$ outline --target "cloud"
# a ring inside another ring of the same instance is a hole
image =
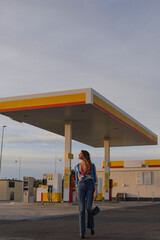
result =
[[[39,135],[39,136],[37,135],[29,134],[29,136],[21,136],[23,135],[19,136],[15,137],[16,136],[11,137],[7,137],[5,141],[8,144],[15,144],[19,143],[24,144],[41,144],[45,145],[50,144],[62,144],[64,143],[64,139],[62,137],[58,136],[55,136],[53,133],[53,136],[49,135],[45,134],[47,135]]]

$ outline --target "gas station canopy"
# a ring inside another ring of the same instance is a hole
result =
[[[54,92],[47,93],[4,98],[0,98],[0,113],[11,118],[12,119],[20,122],[24,122],[60,135],[64,136],[65,123],[70,122],[72,125],[72,139],[94,147],[104,147],[104,139],[109,139],[110,147],[127,146],[150,145],[157,145],[157,135],[148,129],[115,105],[91,88],[86,89],[81,89],[68,91]]]

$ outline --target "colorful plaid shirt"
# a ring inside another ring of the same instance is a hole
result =
[[[87,175],[91,175],[91,179],[93,179],[94,186],[95,185],[97,185],[98,184],[96,172],[96,168],[94,163],[92,163],[92,172],[90,173],[85,173],[83,177],[83,181],[86,181],[87,179]],[[83,174],[80,167],[80,162],[79,164],[75,166],[75,184],[77,188],[79,182],[79,178],[80,179],[82,174]]]

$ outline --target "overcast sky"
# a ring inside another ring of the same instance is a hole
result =
[[[160,31],[160,0],[48,0],[0,0],[0,97],[7,97],[28,94],[41,93],[91,87],[143,124],[159,136],[160,132]],[[4,116],[0,115],[0,127],[7,125],[5,129],[2,168],[1,177],[18,177],[18,165],[15,161],[21,159],[21,175],[34,176],[40,179],[44,172],[55,172],[55,158],[57,171],[63,171],[64,138],[28,125],[15,122]],[[156,146],[111,148],[111,160],[160,159],[160,145]],[[78,163],[77,155],[82,148],[89,149],[93,160],[99,168],[103,159],[103,148],[95,149],[73,141],[73,151],[75,158],[72,162],[72,166]]]

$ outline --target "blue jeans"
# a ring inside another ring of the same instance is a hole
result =
[[[79,208],[79,217],[80,233],[81,235],[85,235],[86,233],[85,215],[85,205],[88,214],[88,218],[87,227],[91,229],[94,229],[94,220],[91,210],[92,212],[93,195],[95,190],[92,178],[91,180],[87,180],[83,182],[79,182],[78,189]]]

